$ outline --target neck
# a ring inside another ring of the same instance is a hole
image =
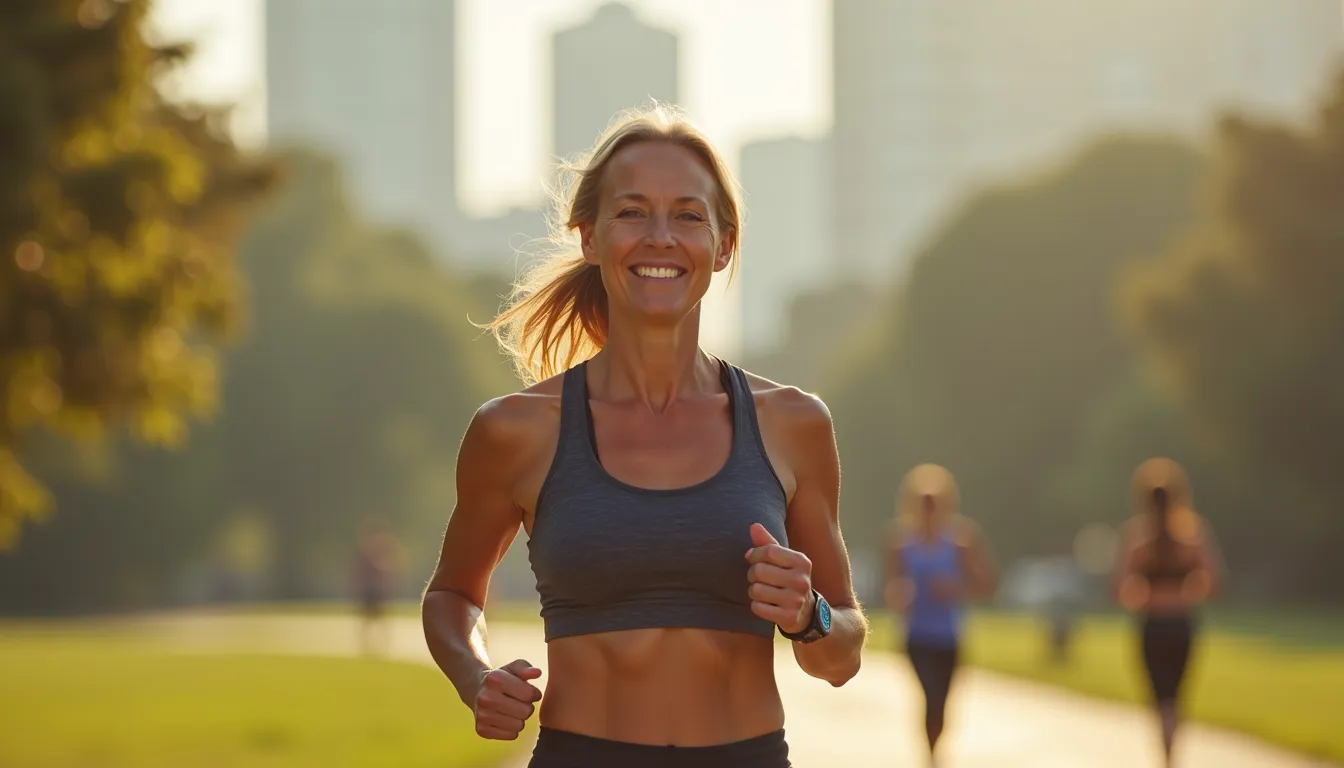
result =
[[[942,535],[942,525],[940,520],[927,520],[920,525],[920,536],[924,541],[929,542],[937,540]]]
[[[699,309],[680,323],[666,326],[642,327],[613,318],[606,343],[590,364],[591,383],[604,400],[637,400],[655,412],[662,412],[681,395],[717,392],[718,373],[716,364],[698,347]]]

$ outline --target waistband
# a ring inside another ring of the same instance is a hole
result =
[[[541,726],[530,768],[558,768],[562,766],[581,765],[585,768],[612,768],[630,766],[655,768],[790,768],[784,729],[756,737],[720,745],[700,746],[650,745],[599,738]]]

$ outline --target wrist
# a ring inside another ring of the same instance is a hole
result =
[[[780,626],[781,634],[789,640],[806,644],[825,638],[831,631],[832,616],[830,607],[823,596],[813,588],[811,592],[811,609],[806,615],[806,622],[797,632],[791,632]]]
[[[488,666],[482,664],[466,675],[462,684],[456,685],[460,700],[470,709],[474,710],[476,701],[484,687],[486,678],[491,670]]]

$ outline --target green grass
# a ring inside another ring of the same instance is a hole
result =
[[[242,616],[254,615],[315,616],[351,615],[357,612],[357,607],[349,601],[330,601],[303,603],[242,603],[235,606],[215,607],[216,612],[232,613]],[[522,601],[497,601],[489,602],[486,611],[486,621],[501,621],[525,623],[540,621],[540,604]],[[419,618],[421,612],[420,604],[415,601],[395,601],[387,605],[386,614],[390,616]]]
[[[175,654],[141,639],[128,636],[7,625],[0,628],[0,716],[5,736],[0,739],[0,765],[39,768],[90,766],[153,768],[185,766],[204,768],[398,765],[446,768],[482,768],[495,765],[520,747],[518,743],[485,741],[475,735],[469,714],[437,672],[421,665],[373,660],[285,656]]]
[[[1187,715],[1197,720],[1245,732],[1299,752],[1344,761],[1344,729],[1340,729],[1344,698],[1344,646],[1339,622],[1323,618],[1317,622],[1301,617],[1278,624],[1290,631],[1275,633],[1270,622],[1239,615],[1212,615],[1204,627],[1186,684]],[[1034,617],[978,611],[969,617],[965,644],[966,662],[978,667],[1060,686],[1098,697],[1146,705],[1148,695],[1140,663],[1134,622],[1121,616],[1090,616],[1080,622],[1069,662],[1057,667],[1045,661],[1044,628]],[[871,650],[895,650],[897,627],[888,615],[874,613]]]

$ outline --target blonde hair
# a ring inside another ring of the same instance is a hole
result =
[[[494,334],[502,350],[512,359],[519,376],[529,384],[545,379],[595,355],[606,343],[608,334],[607,296],[598,267],[585,261],[577,234],[579,225],[596,221],[605,171],[618,151],[638,143],[655,141],[671,143],[689,149],[705,163],[717,185],[714,215],[722,231],[735,232],[729,277],[736,273],[742,226],[741,192],[725,162],[707,138],[674,106],[656,103],[618,114],[589,154],[574,161],[561,161],[559,179],[551,193],[555,205],[548,248],[514,283],[506,307],[485,327]]]
[[[897,526],[902,528],[914,525],[923,497],[933,496],[937,514],[941,522],[948,522],[958,515],[960,500],[958,487],[952,473],[941,465],[927,463],[916,466],[905,475],[897,493],[895,519]]]
[[[1137,519],[1144,521],[1155,537],[1178,541],[1190,541],[1199,534],[1202,522],[1193,505],[1192,490],[1188,475],[1180,464],[1166,457],[1154,457],[1145,461],[1136,468],[1131,481],[1131,493]],[[1161,510],[1154,507],[1154,491],[1165,491],[1165,503]]]

